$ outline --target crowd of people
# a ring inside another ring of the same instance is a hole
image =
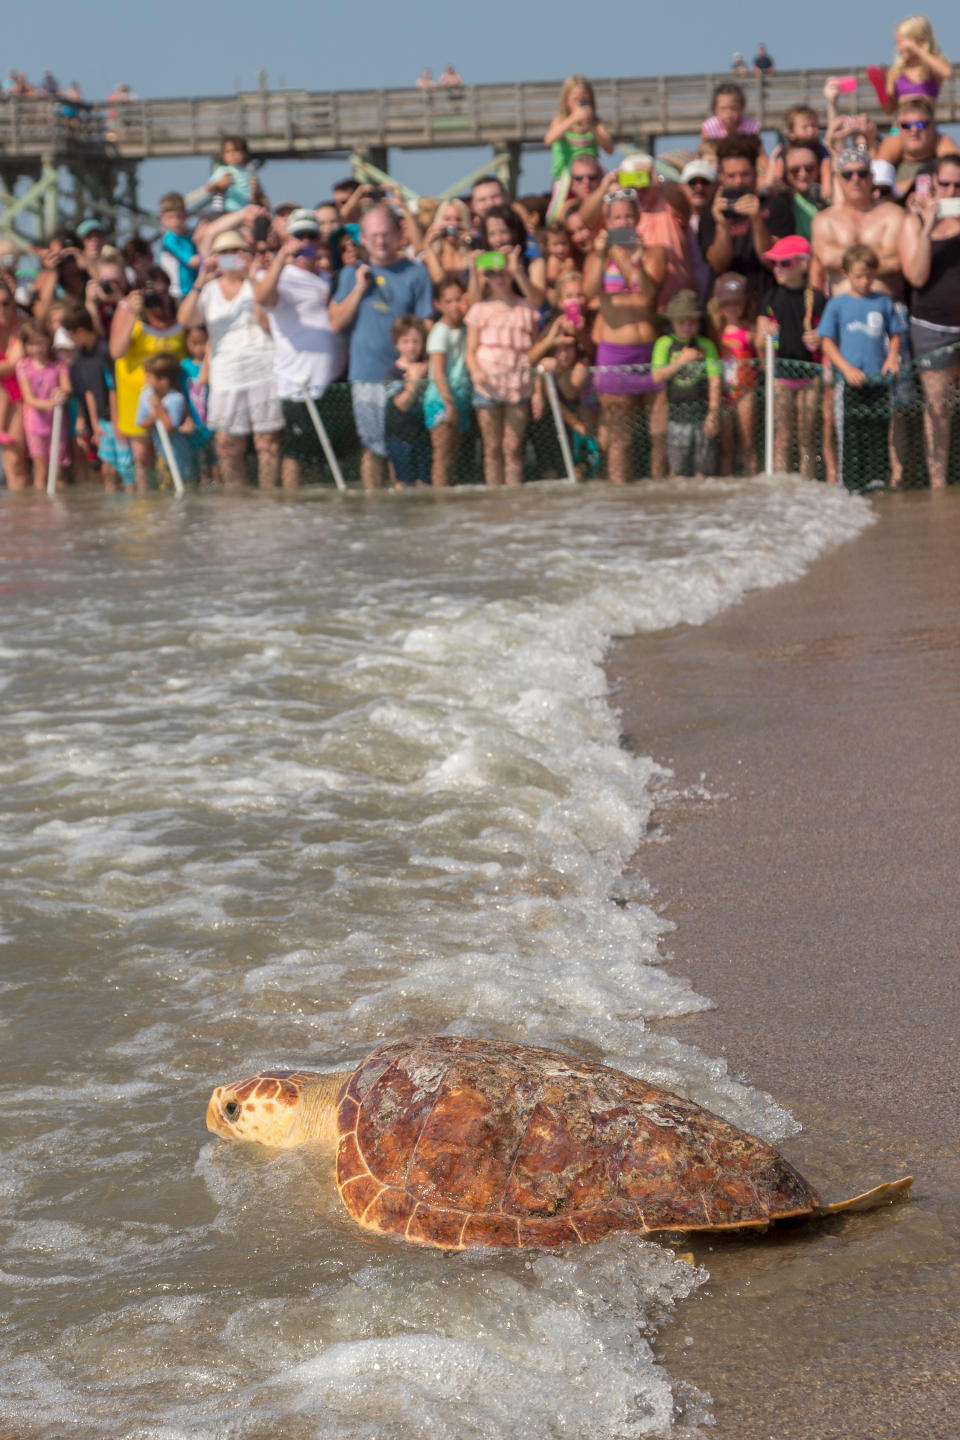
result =
[[[735,78],[717,85],[696,152],[674,157],[675,169],[639,152],[613,162],[614,143],[588,78],[568,79],[544,139],[553,157],[553,191],[512,199],[496,177],[483,176],[460,198],[410,203],[402,188],[344,179],[314,206],[268,201],[242,136],[228,137],[207,185],[208,205],[194,218],[176,191],[160,201],[160,234],[114,246],[95,217],[48,238],[35,278],[23,278],[16,246],[0,240],[0,450],[8,489],[94,475],[107,488],[151,486],[171,450],[183,477],[240,485],[254,468],[260,486],[298,486],[320,464],[319,403],[348,393],[363,487],[450,484],[464,455],[480,455],[486,484],[521,484],[534,427],[553,414],[565,430],[579,477],[601,473],[618,485],[636,477],[638,435],[652,476],[756,472],[762,347],[775,336],[775,466],[847,484],[903,482],[905,403],[922,394],[929,484],[944,486],[960,369],[960,150],[936,127],[936,91],[951,71],[927,21],[913,16],[897,29],[895,64],[880,77],[897,122],[883,138],[864,115],[841,111],[851,77],[836,77],[824,88],[824,120],[809,106],[792,107],[769,155]],[[873,477],[855,474],[844,459],[879,422],[883,460]]]

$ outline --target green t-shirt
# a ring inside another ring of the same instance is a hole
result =
[[[667,383],[667,397],[673,418],[685,421],[698,421],[704,417],[709,404],[709,378],[722,376],[723,370],[715,344],[710,340],[698,335],[685,342],[671,333],[659,337],[654,345],[650,367],[655,371],[670,364],[679,352],[693,344],[701,353],[702,359],[682,367]]]

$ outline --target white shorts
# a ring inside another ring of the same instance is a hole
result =
[[[284,422],[281,404],[277,396],[275,378],[243,389],[229,390],[217,390],[210,388],[206,423],[209,429],[232,436],[240,437],[255,434],[283,430]]]

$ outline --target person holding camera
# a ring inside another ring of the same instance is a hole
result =
[[[246,482],[246,452],[248,439],[252,434],[257,457],[259,487],[274,488],[280,479],[281,434],[284,423],[274,372],[274,343],[265,326],[250,277],[252,245],[242,232],[235,229],[218,232],[192,288],[179,307],[178,319],[185,328],[202,322],[210,335],[208,425],[214,431],[223,482],[239,486]]]
[[[715,277],[732,272],[743,275],[755,300],[760,304],[771,284],[771,275],[763,257],[776,240],[793,233],[792,200],[780,195],[759,196],[757,162],[760,141],[752,135],[730,135],[717,143],[718,187],[710,212],[702,217],[699,230],[700,248]]]
[[[286,220],[286,239],[254,284],[254,297],[266,314],[274,342],[274,366],[277,390],[285,422],[281,479],[285,489],[299,486],[301,462],[316,465],[318,444],[305,396],[319,401],[329,384],[338,378],[345,366],[346,344],[332,329],[328,307],[332,279],[322,265],[328,250],[320,241],[320,224],[313,211],[296,207]]]
[[[62,300],[83,302],[88,275],[80,263],[82,252],[81,241],[72,231],[61,231],[52,237],[47,248],[41,255],[41,269],[37,277],[32,309],[33,317],[42,323],[46,323],[51,307],[55,300]]]
[[[611,196],[629,191],[634,195],[637,212],[637,235],[644,246],[662,248],[666,266],[659,292],[658,307],[661,313],[673,293],[694,287],[694,274],[691,256],[689,231],[690,205],[682,186],[676,182],[660,179],[654,167],[653,157],[645,153],[635,153],[624,158],[617,169],[605,176],[599,186],[579,207],[582,217],[595,233],[602,233],[605,210]]]
[[[933,194],[915,200],[915,208],[905,215],[900,237],[900,259],[910,296],[909,317],[911,350],[915,359],[925,397],[924,424],[925,455],[932,489],[946,486],[952,416],[957,403],[957,383],[960,378],[960,155],[945,155],[938,159]]]
[[[594,241],[594,250],[585,264],[583,294],[588,301],[596,300],[599,312],[592,336],[597,341],[595,387],[600,407],[599,444],[606,458],[608,479],[616,485],[634,479],[633,454],[637,415],[641,403],[648,411],[651,449],[650,472],[656,479],[667,475],[666,408],[657,405],[657,388],[649,371],[656,337],[658,300],[666,273],[667,260],[664,248],[645,244],[639,237],[640,212],[636,188],[626,188],[608,194],[605,225]]]
[[[435,287],[440,287],[449,277],[455,277],[468,285],[471,273],[470,252],[472,235],[468,208],[462,200],[455,198],[441,204],[426,233],[422,257]]]
[[[110,356],[114,362],[117,397],[117,430],[133,452],[135,486],[140,491],[147,490],[154,458],[152,437],[136,420],[140,394],[146,382],[144,362],[150,355],[170,352],[179,362],[186,354],[185,334],[177,319],[169,289],[169,279],[161,267],[154,266],[145,271],[145,288],[133,290],[118,302],[111,325],[109,341]]]
[[[340,272],[329,308],[333,330],[350,339],[349,370],[355,423],[363,449],[361,460],[361,479],[364,489],[378,489],[384,484],[387,454],[386,437],[386,387],[384,378],[396,358],[392,330],[393,322],[407,314],[430,320],[433,316],[433,291],[427,267],[402,255],[403,238],[397,215],[385,205],[374,205],[364,213],[360,234],[369,259],[345,265]]]

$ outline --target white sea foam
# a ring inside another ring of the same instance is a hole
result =
[[[431,1029],[559,1044],[643,1074],[774,1140],[795,1127],[781,1108],[654,1024],[710,1003],[660,963],[666,924],[627,865],[642,842],[664,769],[623,749],[602,666],[611,635],[704,621],[751,589],[793,579],[820,553],[870,523],[865,503],[796,481],[717,481],[565,493],[443,497],[445,502],[364,508],[321,500],[259,506],[243,496],[65,508],[69,522],[48,535],[4,637],[7,719],[0,756],[7,872],[3,913],[7,1070],[0,1097],[12,1126],[0,1196],[6,1228],[3,1284],[13,1322],[0,1368],[0,1420],[7,1425],[135,1436],[439,1437],[692,1435],[698,1406],[677,1413],[678,1380],[655,1365],[649,1342],[659,1322],[703,1277],[659,1246],[625,1237],[557,1256],[439,1254],[369,1238],[339,1208],[325,1158],[300,1151],[271,1156],[207,1142],[201,1123],[211,1083],[270,1062],[345,1068],[382,1038]]]

